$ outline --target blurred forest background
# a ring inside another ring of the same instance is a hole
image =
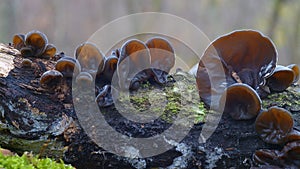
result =
[[[154,0],[150,1],[126,0],[51,0],[47,1],[37,0],[0,0],[0,42],[7,43],[11,41],[13,35],[17,33],[26,33],[31,30],[35,29],[44,32],[48,37],[49,41],[57,47],[59,51],[63,51],[69,55],[73,55],[74,49],[81,43],[85,41],[95,32],[107,23],[125,15],[141,12],[160,12],[169,13],[183,18],[191,22],[204,32],[210,40],[212,40],[223,34],[239,29],[255,29],[260,31],[271,38],[274,42],[277,48],[279,55],[279,63],[285,65],[292,63],[300,64],[300,0],[253,0],[249,1],[239,0],[190,0],[186,1],[180,0]]]

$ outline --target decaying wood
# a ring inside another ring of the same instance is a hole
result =
[[[0,44],[0,146],[11,150],[18,153],[22,153],[28,151],[45,156],[63,159],[66,163],[70,163],[79,168],[150,168],[154,167],[187,168],[228,168],[232,167],[239,168],[249,168],[253,166],[252,155],[256,149],[266,148],[273,149],[281,149],[281,146],[267,144],[261,141],[254,130],[254,120],[242,121],[236,121],[232,119],[227,115],[224,115],[213,135],[208,139],[206,143],[199,143],[198,140],[203,124],[199,123],[195,124],[188,134],[181,142],[174,145],[174,148],[162,154],[152,157],[141,159],[134,159],[121,157],[113,154],[99,147],[88,137],[80,126],[74,110],[71,94],[70,84],[65,83],[54,90],[47,90],[40,87],[39,80],[43,72],[54,68],[55,61],[35,58],[30,58],[33,63],[32,68],[23,68],[21,64],[23,59],[20,55],[18,51],[7,45]],[[277,105],[285,108],[292,112],[295,120],[295,128],[299,129],[300,123],[300,101],[299,87],[295,86],[282,93],[274,94],[262,102],[265,109],[273,105]],[[132,130],[132,134],[148,136],[153,132],[165,129],[166,125],[159,121],[154,124],[156,128],[151,128],[151,125],[146,124],[141,127],[123,119],[118,118],[118,114],[116,108],[109,107],[102,110],[106,116],[108,123],[112,125],[119,126],[118,130]],[[88,120],[95,117],[87,117]]]

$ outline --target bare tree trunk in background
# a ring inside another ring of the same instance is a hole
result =
[[[268,26],[269,26],[267,30],[267,32],[268,36],[272,39],[274,35],[274,33],[277,23],[279,19],[279,16],[280,10],[284,1],[285,0],[276,0],[274,3],[274,5],[271,18]]]
[[[299,20],[300,12],[300,5],[298,5],[298,11],[296,11],[295,20],[294,30],[293,35],[293,42],[291,44],[291,58],[293,63],[297,63],[297,61],[299,65],[300,61],[299,63],[300,51],[300,49],[298,48],[300,44],[300,18]]]
[[[1,31],[1,34],[3,34],[3,39],[0,40],[4,42],[9,42],[11,38],[10,36],[9,38],[10,32],[15,32],[16,28],[16,20],[15,9],[16,9],[14,5],[15,5],[14,0],[10,0],[8,1],[2,2],[1,5],[2,11],[0,15],[1,15],[1,23],[0,27]]]

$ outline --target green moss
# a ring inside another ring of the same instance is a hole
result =
[[[73,169],[75,168],[70,165],[66,165],[61,159],[60,162],[57,162],[49,158],[38,158],[38,156],[33,156],[33,155],[29,153],[25,153],[21,156],[17,155],[9,156],[4,156],[0,151],[0,168],[11,169]]]
[[[300,111],[300,95],[299,91],[293,90],[296,88],[292,87],[291,87],[286,90],[286,91],[279,93],[275,93],[268,95],[268,97],[262,100],[262,107],[264,108],[268,108],[272,106],[276,106],[283,107],[289,110],[290,111]]]
[[[134,91],[130,93],[129,97],[119,93],[119,103],[122,110],[118,110],[120,111],[129,112],[134,114],[138,113],[140,116],[143,112],[145,116],[149,115],[153,115],[159,117],[167,122],[173,123],[180,113],[180,117],[183,117],[193,123],[199,123],[204,121],[207,111],[204,107],[204,104],[200,100],[196,86],[196,82],[194,77],[185,73],[181,72],[174,75],[173,76],[176,82],[169,84],[165,86],[154,86],[149,83],[142,84],[138,91]]]

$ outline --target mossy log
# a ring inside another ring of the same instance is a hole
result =
[[[29,58],[33,62],[31,67],[22,67],[22,58],[18,51],[7,45],[0,44],[0,146],[18,153],[30,151],[41,156],[46,156],[58,159],[62,159],[78,168],[156,168],[160,167],[179,168],[250,168],[255,165],[252,160],[252,154],[258,149],[264,148],[281,150],[282,146],[266,144],[260,139],[254,129],[254,120],[242,121],[236,121],[224,114],[212,136],[204,143],[198,142],[202,128],[205,123],[205,115],[212,112],[205,109],[203,104],[199,99],[195,86],[195,78],[185,73],[174,74],[178,85],[169,85],[163,88],[145,84],[142,88],[140,94],[130,98],[130,102],[141,112],[147,110],[158,114],[162,111],[160,108],[148,110],[151,103],[161,103],[161,97],[154,93],[146,93],[150,89],[163,90],[166,94],[165,109],[159,120],[141,125],[122,118],[115,107],[102,108],[101,111],[110,125],[115,127],[118,132],[136,137],[150,137],[167,129],[171,124],[179,111],[183,111],[184,116],[193,118],[193,125],[187,135],[179,142],[170,142],[174,147],[166,152],[152,157],[142,158],[128,158],[122,157],[105,150],[94,143],[82,129],[75,111],[70,86],[64,85],[53,90],[47,90],[40,87],[39,79],[46,70],[53,69],[56,61],[36,58]],[[282,93],[276,93],[263,100],[263,107],[266,108],[275,105],[285,108],[293,114],[295,122],[295,128],[299,130],[300,122],[300,86],[293,86]],[[94,109],[85,106],[87,114]],[[178,93],[184,94],[190,97],[179,97]],[[86,121],[96,118],[86,116]],[[153,101],[149,103],[149,95]],[[113,140],[117,138],[107,138]]]

